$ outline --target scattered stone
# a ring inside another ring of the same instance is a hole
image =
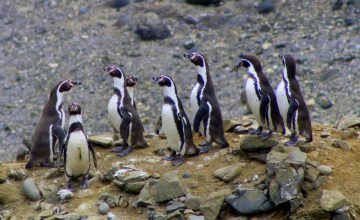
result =
[[[52,209],[47,209],[49,210],[45,210],[41,212],[38,216],[40,219],[45,219],[51,217],[54,213]]]
[[[16,201],[20,201],[22,198],[21,194],[21,190],[17,187],[13,185],[5,183],[4,184],[0,184],[0,205],[5,205],[16,202]]]
[[[62,203],[64,201],[69,200],[73,197],[73,193],[69,190],[67,189],[63,189],[59,191],[58,190],[57,195],[60,201],[61,199]]]
[[[216,220],[216,219],[219,214],[220,209],[223,203],[225,196],[227,196],[231,194],[231,190],[227,189],[226,189],[218,191],[214,192],[213,192],[208,195],[206,199],[205,199],[201,202],[200,209],[203,214],[204,215],[206,220]]]
[[[345,18],[344,21],[344,25],[347,26],[351,26],[355,24],[355,20],[351,18]]]
[[[155,13],[146,13],[140,23],[138,23],[136,28],[135,33],[138,34],[141,39],[145,41],[162,40],[171,36],[170,29],[169,29],[166,24],[163,23]]]
[[[144,186],[140,192],[138,200],[136,202],[137,206],[140,207],[145,207],[149,205],[155,205],[156,203],[155,199],[156,193],[156,186],[158,183],[158,181],[153,179],[149,179]]]
[[[95,136],[90,136],[89,139],[90,142],[97,146],[103,147],[107,148],[112,147],[113,143],[113,140],[112,136],[106,135],[99,135]]]
[[[229,182],[236,178],[240,173],[241,171],[241,167],[245,164],[236,164],[234,165],[218,169],[214,171],[214,176],[224,181],[225,182]]]
[[[108,5],[113,8],[117,9],[127,6],[129,4],[129,0],[110,0],[112,1],[108,2]]]
[[[50,184],[46,182],[40,182],[40,183],[38,187],[40,191],[42,196],[43,196],[43,198],[47,199],[49,195],[53,193],[53,192],[57,192],[58,190],[58,186],[54,184]]]
[[[225,200],[228,203],[239,213],[242,214],[254,214],[269,211],[275,207],[274,203],[268,198],[266,197],[262,191],[254,189],[245,189],[238,194],[234,195],[227,196]]]
[[[89,210],[93,210],[94,209],[93,205],[92,205],[88,203],[83,203],[79,205],[75,210],[76,214],[81,215],[83,215],[88,216]],[[78,218],[76,219],[82,219],[80,218],[82,217]]]
[[[286,43],[279,43],[275,45],[276,50],[277,49],[281,49],[286,47]]]
[[[267,154],[266,163],[268,169],[270,173],[275,173],[275,171],[281,167],[284,161],[288,158],[288,154],[286,153],[281,152],[273,150]]]
[[[335,190],[323,190],[323,193],[320,200],[320,207],[324,210],[328,212],[331,212],[336,210],[340,208],[346,204],[346,199],[344,195],[339,191]]]
[[[41,195],[39,190],[36,184],[34,179],[32,178],[27,178],[23,183],[23,187],[22,185],[23,191],[26,197],[32,201],[37,201],[41,199]]]
[[[302,144],[298,146],[302,152],[309,153],[316,150],[316,147],[311,143],[306,143]]]
[[[360,118],[355,116],[346,116],[341,119],[340,120],[337,125],[337,128],[342,130],[352,127],[356,126],[360,126]]]
[[[271,26],[267,24],[264,24],[260,26],[260,31],[263,32],[269,32],[271,30]]]
[[[195,47],[195,43],[193,41],[189,40],[188,40],[184,42],[183,47],[187,50],[189,50]]]
[[[156,193],[155,198],[157,202],[162,202],[170,200],[185,195],[185,191],[177,175],[177,171],[173,171],[164,175],[159,181],[155,188],[156,188]]]
[[[325,96],[321,96],[319,97],[318,97],[316,101],[317,101],[318,105],[323,109],[328,109],[332,107],[333,106],[333,102],[331,101],[329,97]]]
[[[322,138],[326,138],[330,136],[331,135],[329,131],[324,131],[320,133],[320,137]]]
[[[255,135],[248,135],[241,141],[240,146],[241,150],[242,150],[245,152],[251,152],[264,151],[268,151],[278,143],[276,136],[274,135],[269,138],[264,140]]]
[[[104,202],[108,204],[110,206],[108,207],[115,208],[113,207],[117,206],[118,201],[115,201],[118,199],[115,199],[115,197],[111,195],[110,194],[105,192],[106,193],[102,193],[100,196],[98,203]]]
[[[182,178],[190,178],[191,176],[191,174],[187,171],[185,171],[182,176]]]
[[[320,171],[317,169],[311,166],[308,166],[306,170],[305,171],[305,180],[311,182],[315,182],[320,174]]]
[[[177,202],[179,201],[175,202],[171,202],[166,208],[166,213],[168,213],[168,214],[178,210],[185,210],[185,204],[181,202]]]
[[[125,190],[126,192],[135,193],[139,193],[142,189],[144,187],[145,183],[144,181],[141,181],[137,182],[131,182],[126,184],[125,186]]]
[[[275,10],[275,7],[273,3],[271,3],[273,2],[269,0],[265,0],[261,2],[258,6],[258,13],[263,14],[267,14]]]
[[[343,3],[343,0],[336,0],[336,1],[332,7],[332,10],[338,10],[342,7]]]
[[[98,207],[98,209],[99,213],[105,215],[109,212],[110,208],[108,204],[104,202],[101,202]]]
[[[149,176],[146,172],[139,170],[134,170],[136,171],[132,171],[126,172],[128,173],[123,176],[120,176],[115,173],[114,177],[120,180],[121,180],[126,183],[142,181],[146,180]]]
[[[306,164],[307,158],[307,154],[301,151],[293,151],[289,153],[289,157],[286,161],[290,164],[292,165],[304,167]]]
[[[356,58],[354,55],[350,54],[347,54],[341,57],[341,61],[345,62],[349,62]],[[351,22],[350,20],[349,23]]]
[[[351,144],[350,144],[346,141],[336,139],[333,144],[334,147],[336,147],[346,150],[352,150],[352,148]]]
[[[25,179],[28,175],[26,173],[23,169],[19,169],[17,170],[12,170],[7,174],[9,175],[7,175],[9,179],[14,179],[12,180],[19,181]]]
[[[319,165],[317,168],[318,171],[323,175],[330,175],[332,172],[332,168],[330,166],[324,165]]]
[[[184,220],[184,218],[182,214],[179,210],[177,210],[167,215],[166,219],[169,220]]]
[[[44,175],[44,179],[51,179],[63,176],[64,174],[63,170],[58,170],[58,168],[50,168]]]
[[[198,196],[194,196],[188,193],[186,196],[185,203],[186,208],[196,211],[199,211],[200,209],[201,199],[202,198]]]
[[[95,192],[90,189],[82,189],[84,190],[79,190],[79,191],[76,196],[78,198],[88,198],[93,196],[94,194],[95,196]]]

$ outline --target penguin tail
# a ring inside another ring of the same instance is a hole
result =
[[[230,146],[228,142],[227,141],[224,136],[221,137],[215,140],[215,142],[224,148],[226,148]]]
[[[312,132],[310,131],[309,133],[308,131],[306,135],[305,133],[306,141],[307,142],[312,142],[313,138],[312,136]]]

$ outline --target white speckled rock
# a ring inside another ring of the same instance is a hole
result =
[[[322,175],[330,175],[332,172],[332,168],[330,166],[324,165],[320,165],[317,167],[317,171],[318,169]]]

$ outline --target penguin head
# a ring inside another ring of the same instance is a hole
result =
[[[137,77],[134,75],[130,75],[126,77],[126,83],[127,87],[132,87],[136,85],[137,81]]]
[[[73,87],[77,85],[81,85],[81,82],[79,81],[74,81],[69,79],[69,80],[62,81],[58,83],[57,88],[58,86],[58,90],[60,93],[69,91]]]
[[[296,62],[292,55],[288,54],[287,54],[283,56],[281,55],[279,55],[279,57],[282,61],[283,67],[284,65],[284,70],[286,70],[287,77],[291,78],[296,76]]]
[[[242,67],[246,68],[250,68],[253,67],[257,73],[262,71],[261,67],[261,63],[260,62],[255,56],[249,55],[240,55],[240,61],[237,65],[238,68]]]
[[[120,79],[124,78],[124,74],[121,68],[114,65],[113,65],[109,67],[105,67],[104,70],[104,71],[108,72],[108,74],[112,77],[120,78]]]
[[[68,109],[70,115],[80,115],[81,113],[81,108],[79,104],[75,102],[71,104],[69,104]]]
[[[171,87],[173,85],[173,81],[171,77],[167,75],[159,75],[161,76],[156,76],[152,77],[152,79],[153,81],[158,83],[160,86],[164,86]]]
[[[183,56],[187,58],[196,66],[205,67],[206,61],[205,56],[197,52],[193,52],[191,53],[185,53]]]

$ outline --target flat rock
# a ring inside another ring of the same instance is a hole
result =
[[[239,175],[241,171],[242,164],[236,164],[234,165],[218,169],[214,171],[214,176],[224,181],[225,182],[229,182],[236,178]]]
[[[205,216],[190,215],[187,219],[188,220],[205,220]]]
[[[347,141],[339,140],[338,139],[334,141],[333,146],[336,147],[341,148],[345,150],[352,150],[352,148],[351,143],[350,145]]]
[[[10,170],[10,171],[7,176],[8,176],[9,179],[14,179],[12,180],[19,181],[24,179],[28,176],[25,171],[26,170],[21,169],[16,169],[18,170]]]
[[[34,179],[32,178],[27,178],[23,183],[23,187],[22,185],[23,191],[26,197],[32,201],[37,201],[41,199],[41,195],[39,190],[36,184]]]
[[[64,174],[63,170],[58,170],[58,168],[50,168],[44,175],[44,179],[51,179],[59,177],[64,175]]]
[[[348,128],[356,126],[360,126],[360,118],[355,116],[346,116],[341,119],[340,120],[337,125],[337,128],[342,130]]]
[[[278,143],[277,138],[275,135],[271,136],[271,137],[264,140],[259,137],[255,135],[247,135],[240,143],[240,148],[245,152],[250,152],[265,151],[263,150],[268,151]]]
[[[317,169],[311,166],[308,166],[306,170],[305,171],[305,180],[311,182],[315,182],[320,174],[320,171]]]
[[[126,183],[137,182],[146,180],[149,176],[147,172],[142,171],[134,170],[136,171],[132,171],[128,173],[128,175],[123,178],[122,181]]]
[[[223,120],[224,131],[227,132],[232,132],[232,131],[236,126],[241,125],[242,125],[242,122],[238,120],[226,119],[228,120]]]
[[[90,136],[89,139],[90,142],[97,146],[105,147],[107,148],[112,147],[113,143],[113,139],[111,135],[107,135],[106,134],[102,135]]]
[[[156,193],[156,186],[158,183],[158,181],[153,179],[149,179],[145,184],[141,191],[140,192],[138,199],[136,202],[137,206],[140,207],[145,207],[148,205],[155,205],[156,203],[155,199]]]
[[[267,197],[266,197],[262,191],[254,189],[248,189],[250,190],[245,190],[236,195],[231,195],[226,197],[225,201],[231,205],[238,213],[243,214],[254,214],[268,211],[274,208],[275,206],[273,202]]]
[[[185,204],[183,202],[175,201],[176,202],[171,202],[166,208],[166,213],[168,213],[168,214],[173,212],[177,210],[185,210]]]
[[[199,211],[200,210],[201,198],[200,196],[194,196],[190,194],[188,194],[186,195],[185,204],[186,208],[196,211]]]
[[[266,163],[268,170],[272,173],[280,167],[281,167],[284,162],[288,157],[288,154],[286,153],[281,152],[273,150],[267,154]]]
[[[324,210],[328,212],[330,212],[334,211],[338,209],[346,204],[346,199],[344,195],[339,191],[335,190],[323,190],[323,193],[320,200],[320,207]]]
[[[144,187],[145,183],[144,181],[141,181],[137,182],[132,182],[126,183],[125,187],[125,191],[127,192],[134,193],[139,193],[142,189]]]
[[[20,188],[10,184],[4,183],[5,184],[0,184],[0,205],[5,205],[19,201],[22,199],[23,199],[21,190]]]
[[[206,199],[205,199],[201,202],[200,209],[203,214],[204,215],[206,220],[216,220],[224,200],[225,196],[227,196],[231,194],[231,190],[227,189],[226,189],[218,191],[214,192],[213,192],[208,195]]]
[[[307,158],[307,154],[303,152],[299,151],[293,151],[289,153],[289,158],[286,160],[289,164],[297,166],[302,166],[303,168],[306,164]]]
[[[324,165],[319,165],[317,168],[318,171],[323,175],[330,175],[332,172],[332,168],[330,166]]]
[[[185,195],[185,191],[179,179],[176,171],[171,172],[166,174],[161,178],[156,186],[156,193],[155,198],[157,202],[162,202],[170,200]]]

